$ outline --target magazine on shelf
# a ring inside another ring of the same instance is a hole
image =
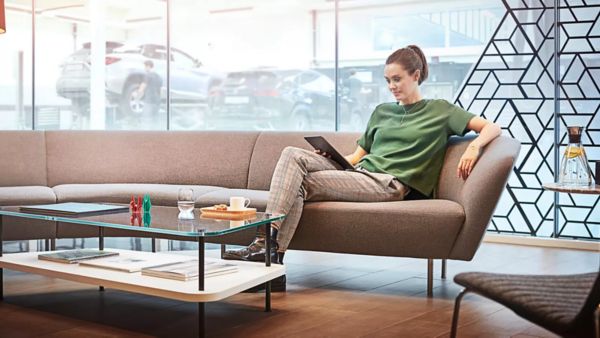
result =
[[[190,258],[184,256],[180,257],[167,256],[156,254],[151,257],[137,257],[133,255],[127,256],[111,257],[82,262],[78,265],[83,266],[107,269],[125,272],[138,272],[145,268],[153,267],[167,264],[180,263],[190,259]]]
[[[142,269],[142,275],[165,278],[186,281],[196,279],[198,278],[198,260],[192,260],[188,261],[156,266]],[[237,266],[233,264],[229,264],[216,261],[211,261],[207,260],[205,263],[205,276],[206,278],[225,274],[237,272]]]
[[[119,255],[119,252],[113,252],[101,250],[80,249],[78,250],[71,250],[56,252],[39,254],[37,259],[70,264],[77,263],[81,261],[94,259],[106,257]]]
[[[26,213],[41,214],[43,215],[68,217],[87,216],[105,214],[125,212],[129,211],[129,206],[92,203],[87,203],[69,202],[67,203],[23,206],[19,207],[20,211]]]

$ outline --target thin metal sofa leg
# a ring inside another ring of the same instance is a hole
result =
[[[455,300],[455,304],[454,309],[452,323],[451,329],[450,338],[456,338],[458,321],[459,319],[460,304],[462,299],[467,292],[469,292],[470,291],[465,288],[458,294]]]
[[[432,297],[433,295],[433,268],[434,266],[433,259],[428,259],[427,264],[427,297]]]
[[[447,261],[446,259],[442,259],[441,273],[441,277],[442,279],[446,279],[446,275]]]

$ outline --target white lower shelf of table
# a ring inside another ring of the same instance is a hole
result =
[[[266,267],[264,263],[259,263],[235,261],[226,261],[227,263],[238,265],[238,272],[205,278],[205,291],[198,291],[198,280],[180,281],[156,277],[144,276],[139,272],[130,273],[92,267],[79,266],[78,264],[69,264],[46,261],[37,259],[39,252],[28,252],[26,253],[4,254],[0,259],[0,268],[9,269],[77,282],[143,294],[191,302],[208,302],[217,301],[231,296],[285,274],[285,269],[283,265],[276,264]],[[156,255],[183,256],[165,253],[155,253],[113,249],[105,249],[109,251],[119,252],[122,256],[148,258]],[[215,258],[206,258],[206,262]],[[187,256],[191,259],[195,258]]]

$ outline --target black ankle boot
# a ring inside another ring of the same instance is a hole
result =
[[[265,262],[266,246],[266,237],[264,233],[257,231],[255,240],[247,247],[239,249],[226,250],[222,255],[222,259],[231,260],[238,260],[260,262]],[[282,262],[279,258],[277,240],[276,242],[277,230],[272,228],[271,245],[271,250],[270,254],[271,258],[271,263],[276,264],[282,264]]]

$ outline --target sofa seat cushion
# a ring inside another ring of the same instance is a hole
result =
[[[55,238],[56,234],[56,226],[54,221],[46,221],[35,219],[5,216],[2,217],[3,225],[3,240],[7,241],[12,240],[29,240],[38,239]],[[52,189],[44,186],[15,186],[13,187],[0,187],[0,205],[10,205],[17,206],[21,205],[48,204],[56,202],[56,197]]]
[[[398,256],[422,258],[444,258],[448,255],[458,234],[466,218],[462,205],[448,200],[417,200],[409,201],[366,203],[348,202],[306,202],[298,228],[289,249],[322,251],[387,256]]]
[[[47,204],[56,202],[56,196],[54,192],[51,188],[43,186],[14,186],[10,187],[0,187],[0,205],[4,205],[6,206],[11,205],[15,206],[29,204]]]
[[[73,201],[80,202],[90,202],[129,203],[132,195],[137,196],[142,196],[149,193],[152,205],[169,206],[177,206],[178,191],[184,185],[152,184],[66,184],[53,187],[58,202],[69,202]],[[215,186],[186,185],[194,190],[197,197],[210,192],[223,189]]]
[[[211,206],[217,204],[229,204],[230,197],[237,196],[245,197],[251,199],[250,207],[257,208],[258,211],[265,211],[269,195],[269,191],[245,189],[221,189],[219,190],[215,190],[202,195],[196,200],[196,207],[202,207]]]

